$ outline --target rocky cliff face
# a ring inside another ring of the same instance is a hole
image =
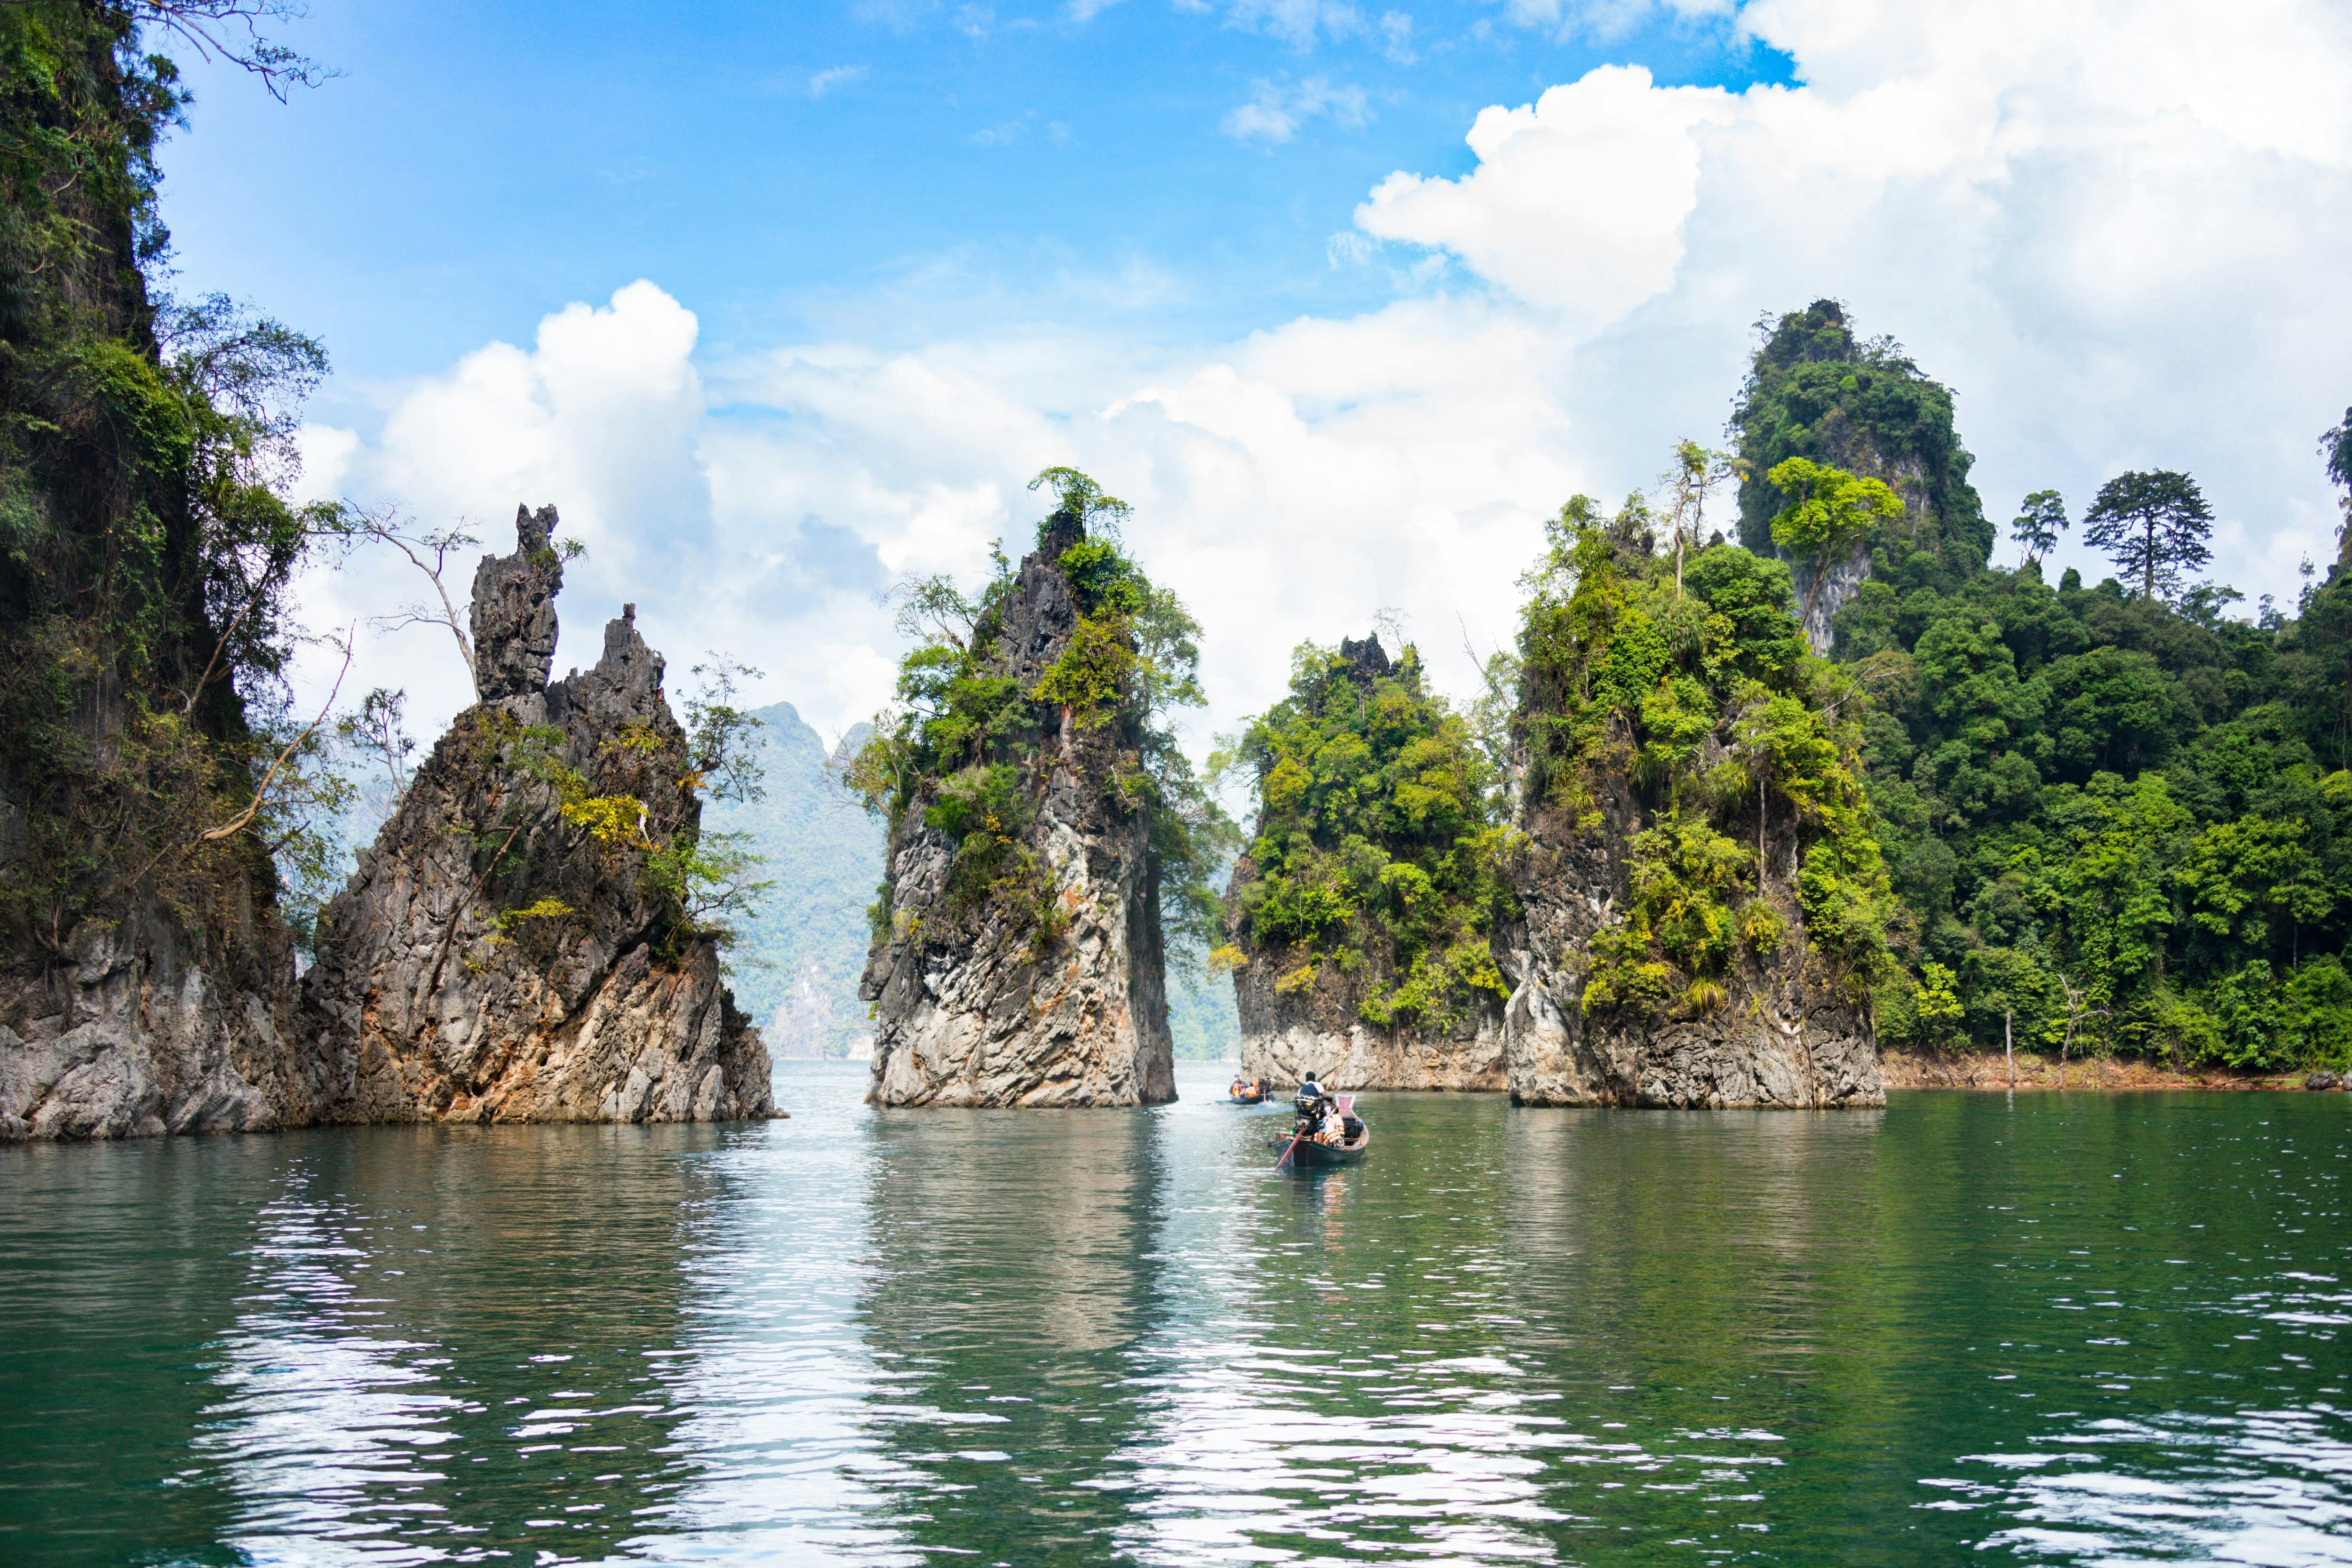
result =
[[[0,1033],[0,1139],[101,1138],[268,1129],[310,1121],[328,1091],[328,1078],[303,1046],[303,1022],[294,1003],[293,954],[282,924],[249,910],[249,930],[220,939],[201,927],[192,930],[167,910],[146,904],[121,921],[85,921],[74,930],[58,961],[7,985]]]
[[[1788,925],[1792,938],[1769,958],[1746,955],[1723,978],[1724,998],[1705,1010],[1639,1014],[1624,1008],[1583,1006],[1593,938],[1629,903],[1632,837],[1643,826],[1639,803],[1622,784],[1596,791],[1599,821],[1580,824],[1574,813],[1540,805],[1522,816],[1530,841],[1516,879],[1522,915],[1498,943],[1498,960],[1514,991],[1504,1011],[1502,1036],[1508,1086],[1515,1101],[1527,1104],[1791,1108],[1880,1105],[1885,1101],[1868,1006],[1842,987],[1806,942],[1791,882],[1796,845],[1785,831],[1765,835],[1766,899]]]
[[[889,926],[873,946],[860,992],[876,1007],[870,1100],[884,1105],[1094,1106],[1160,1103],[1175,1099],[1156,873],[1150,856],[1150,820],[1115,788],[1123,736],[1118,725],[1087,730],[1066,709],[1034,756],[1018,764],[1017,795],[1030,820],[1008,830],[992,871],[958,859],[964,841],[926,820],[943,784],[926,780],[896,818],[888,847]],[[1085,535],[1077,519],[1064,511],[1052,519],[990,630],[989,668],[1030,692],[1068,647],[1080,619],[1069,583],[1055,563]]]
[[[699,829],[699,802],[687,784],[686,739],[662,693],[663,659],[645,645],[629,614],[608,624],[599,664],[549,686],[562,567],[551,545],[555,512],[520,513],[516,553],[484,562],[476,577],[472,617],[480,703],[460,716],[417,772],[398,809],[320,921],[319,960],[305,978],[318,1057],[332,1079],[319,1114],[334,1121],[716,1121],[767,1115],[772,1094],[768,1052],[719,976],[718,952],[654,874],[660,853]]]
[[[1358,1017],[1346,979],[1334,966],[1323,966],[1311,991],[1284,994],[1276,989],[1283,972],[1277,955],[1269,963],[1255,962],[1234,974],[1241,1028],[1240,1060],[1243,1072],[1278,1083],[1297,1083],[1311,1068],[1325,1086],[1335,1089],[1500,1090],[1507,1087],[1500,1010],[1485,1007],[1446,1026],[1376,1028]]]

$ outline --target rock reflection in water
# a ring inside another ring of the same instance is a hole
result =
[[[1884,1114],[1527,1110],[1491,1098],[1367,1095],[1375,1155],[1346,1170],[1276,1173],[1266,1142],[1282,1121],[1197,1099],[1145,1111],[875,1111],[856,1067],[811,1064],[784,1075],[793,1121],[754,1128],[366,1129],[104,1148],[0,1149],[0,1561],[77,1564],[459,1560],[1038,1564],[2158,1562],[2352,1563],[2352,1417],[2342,1336],[2352,1321],[2344,1096],[1898,1095]]]
[[[1138,1517],[1122,1539],[1138,1561],[1162,1564],[1304,1556],[1308,1561],[1553,1562],[1552,1528],[1559,1521],[1537,1495],[1546,1454],[1566,1441],[1549,1395],[1518,1387],[1520,1368],[1496,1352],[1503,1221],[1491,1204],[1508,1108],[1500,1101],[1365,1095],[1360,1102],[1379,1134],[1380,1161],[1343,1169],[1276,1173],[1261,1152],[1265,1126],[1240,1125],[1225,1160],[1189,1159],[1175,1168],[1157,1250],[1168,1259],[1169,1322],[1140,1352],[1150,1429],[1130,1451]]]
[[[559,1549],[566,1555],[600,1556],[644,1529],[640,1510],[659,1506],[682,1478],[668,1440],[681,1293],[677,1227],[698,1196],[691,1156],[717,1142],[711,1129],[573,1128],[383,1129],[311,1139],[257,1208],[248,1283],[221,1347],[220,1401],[207,1411],[200,1449],[217,1455],[239,1504],[230,1535],[240,1548],[264,1557],[301,1538],[310,1560],[377,1560],[396,1542],[436,1552]]]
[[[1023,1563],[1098,1562],[1127,1506],[1097,1461],[1128,1440],[1134,1418],[1129,1348],[1146,1332],[1154,1289],[1153,1210],[1166,1182],[1156,1116],[1141,1110],[1047,1111],[926,1110],[876,1111],[872,1125],[873,1268],[857,1311],[880,1385],[869,1397],[865,1420],[897,1468],[882,1484],[891,1500],[885,1514],[912,1543]]]

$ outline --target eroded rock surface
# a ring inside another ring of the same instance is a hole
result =
[[[1621,1008],[1583,1009],[1585,962],[1591,940],[1626,902],[1630,839],[1641,824],[1634,801],[1621,788],[1600,793],[1600,823],[1580,828],[1566,812],[1538,807],[1522,822],[1532,841],[1516,880],[1523,914],[1498,944],[1497,958],[1514,991],[1504,1011],[1503,1045],[1509,1090],[1517,1103],[1553,1105],[1605,1104],[1669,1107],[1818,1107],[1881,1105],[1885,1100],[1868,1004],[1855,1000],[1801,939],[1801,914],[1784,879],[1768,875],[1767,897],[1789,922],[1792,939],[1769,961],[1744,956],[1724,978],[1726,1000],[1699,1014],[1638,1015]],[[1788,866],[1791,847],[1776,837],[1768,846],[1767,865]]]
[[[1108,788],[1122,738],[1116,726],[1089,731],[1065,718],[1024,768],[1022,786],[1036,801],[1034,819],[1018,836],[1034,859],[1036,891],[1058,911],[1059,934],[1045,933],[1024,893],[1003,889],[972,899],[954,885],[956,842],[923,820],[938,785],[928,782],[897,820],[888,847],[891,925],[871,952],[860,994],[877,1007],[870,1100],[884,1105],[1098,1106],[1159,1103],[1175,1099],[1156,878],[1149,858],[1150,819]],[[1028,690],[1067,645],[1079,616],[1057,560],[1084,532],[1066,511],[1052,518],[1036,552],[1026,557],[992,646],[991,662]]]
[[[120,922],[85,921],[75,930],[61,961],[7,987],[7,1022],[0,1023],[0,1139],[81,1139],[270,1129],[310,1121],[327,1085],[301,1044],[301,1020],[294,1005],[293,956],[282,925],[257,921],[247,950],[194,937],[169,912],[150,907]],[[254,952],[274,961],[257,967]]]
[[[1240,1041],[1241,1072],[1279,1084],[1296,1084],[1311,1068],[1324,1086],[1336,1089],[1391,1089],[1495,1091],[1507,1088],[1499,1016],[1474,1019],[1445,1034],[1416,1029],[1383,1031],[1359,1022],[1342,1031],[1297,1024],[1276,1030],[1253,1031],[1245,1020]]]
[[[334,1121],[717,1121],[767,1115],[772,1094],[767,1050],[720,977],[717,948],[649,875],[655,851],[698,830],[700,804],[687,785],[686,740],[662,693],[663,660],[639,637],[631,613],[608,624],[599,664],[547,686],[562,568],[550,545],[555,512],[520,516],[518,552],[478,571],[472,625],[483,701],[461,714],[413,779],[401,805],[320,920],[318,961],[305,978],[317,1051],[333,1078],[321,1115]]]

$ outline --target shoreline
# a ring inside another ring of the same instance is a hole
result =
[[[2263,1074],[2236,1073],[2225,1069],[2179,1070],[2139,1060],[2076,1057],[2066,1062],[2064,1088],[2070,1090],[2159,1090],[2163,1089],[2315,1091],[2305,1081],[2311,1069]],[[2002,1052],[1973,1052],[1931,1055],[1890,1050],[1880,1053],[1880,1069],[1887,1089],[2005,1089],[2011,1087]],[[2060,1089],[2058,1058],[2021,1051],[2016,1053],[2015,1088],[2021,1091]],[[2318,1092],[2341,1089],[2341,1079]]]
[[[2111,1091],[2172,1090],[2329,1092],[2352,1089],[2351,1075],[2338,1075],[2336,1082],[2316,1089],[2305,1082],[2314,1070],[2300,1068],[2283,1073],[2246,1074],[2221,1069],[2181,1070],[2138,1060],[2075,1057],[2066,1062],[2064,1089]],[[1936,1055],[1888,1050],[1878,1057],[1884,1086],[1889,1090],[1996,1090],[2011,1089],[2005,1059],[2000,1052],[1967,1052]],[[2016,1053],[2016,1090],[2060,1090],[2058,1058],[2022,1051]],[[1503,1091],[1424,1089],[1379,1092],[1469,1093]],[[1206,1066],[1232,1065],[1213,1059],[1192,1058]]]

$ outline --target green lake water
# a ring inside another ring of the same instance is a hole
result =
[[[874,1112],[849,1065],[785,1064],[778,1087],[792,1121],[737,1128],[368,1129],[0,1150],[0,1562],[16,1564],[563,1563],[2352,1563],[2351,1095],[1897,1094],[1884,1112],[1685,1113],[1514,1110],[1501,1097],[1365,1096],[1373,1150],[1355,1169],[1274,1173],[1268,1116],[1219,1104],[1220,1068],[1180,1063],[1183,1103],[1141,1112]]]

